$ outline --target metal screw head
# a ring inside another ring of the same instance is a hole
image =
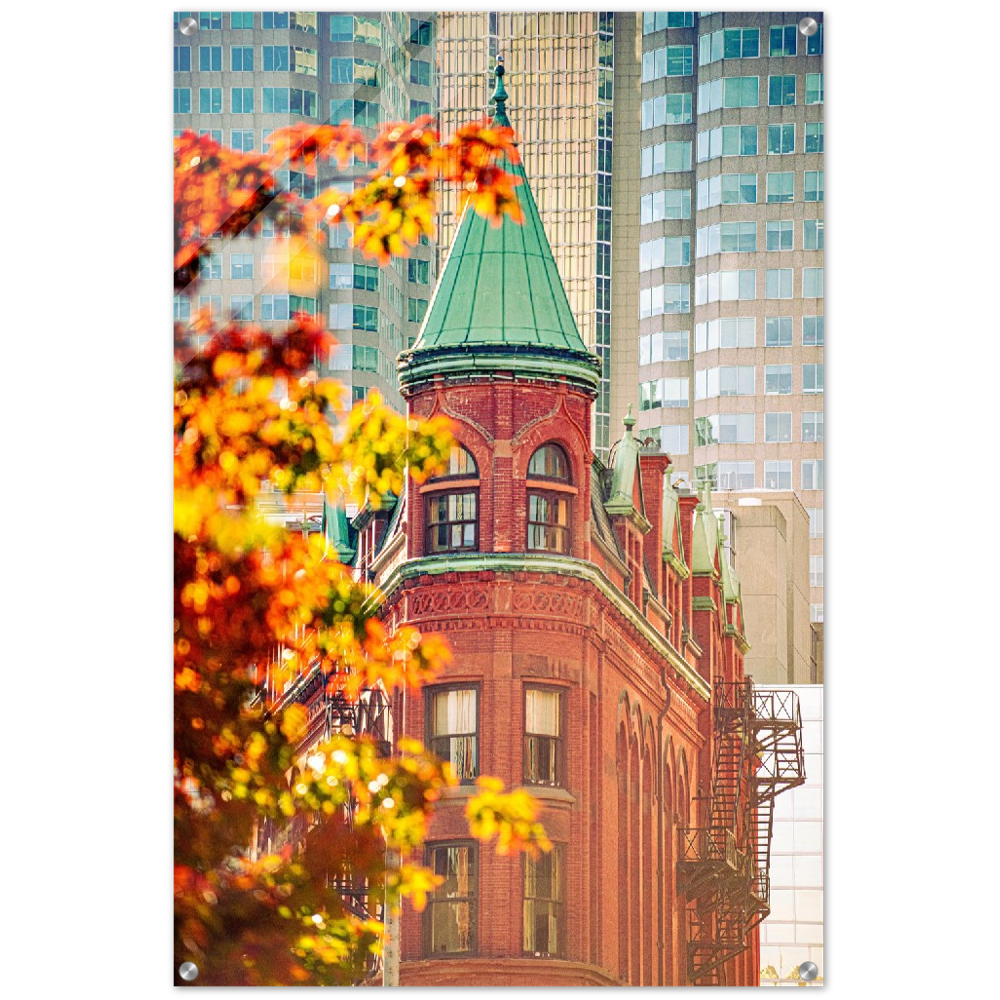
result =
[[[801,19],[798,25],[798,28],[801,33],[807,37],[815,34],[818,29],[818,22],[813,18],[808,16]]]
[[[816,964],[810,961],[807,961],[800,964],[798,971],[801,979],[807,981],[811,981],[816,979],[819,970]]]
[[[196,979],[199,973],[198,966],[194,963],[189,961],[183,963],[179,968],[179,974],[181,978],[187,981],[192,981]]]
[[[191,36],[198,28],[198,22],[193,18],[189,17],[184,19],[180,22],[179,29],[184,36]]]

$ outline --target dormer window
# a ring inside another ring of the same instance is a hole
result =
[[[540,447],[532,454],[527,471],[527,550],[532,551],[545,551],[564,554],[570,551],[570,509],[572,496],[576,492],[571,485],[568,459],[563,449],[558,445],[550,443]]]
[[[478,549],[478,498],[479,474],[474,458],[468,450],[457,444],[452,447],[446,472],[428,483],[424,495],[427,513],[427,541],[426,550],[428,554],[459,551],[474,551]]]

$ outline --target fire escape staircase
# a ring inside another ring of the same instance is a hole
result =
[[[788,690],[757,690],[749,678],[739,682],[716,681],[714,692],[713,764],[708,826],[682,829],[678,882],[688,901],[687,967],[689,980],[696,985],[725,985],[725,964],[745,949],[748,935],[769,913],[769,871],[775,795],[805,782],[800,713],[797,696]]]

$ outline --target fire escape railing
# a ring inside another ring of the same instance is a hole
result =
[[[739,682],[716,681],[713,694],[712,777],[707,826],[682,829],[678,874],[679,887],[687,898],[687,968],[689,981],[697,985],[725,985],[725,964],[746,948],[748,934],[769,914],[769,874],[775,795],[805,782],[801,716],[796,693],[786,690],[757,690],[749,678]]]
[[[374,739],[381,755],[388,756],[391,752],[392,717],[391,704],[381,687],[366,687],[353,697],[348,696],[343,689],[328,683],[329,678],[315,663],[274,703],[275,707],[294,702],[305,702],[318,696],[321,709],[311,716],[304,734],[297,744],[297,749],[303,752],[339,734]],[[361,919],[384,920],[383,899],[371,894],[365,879],[356,877],[348,871],[328,872],[327,885],[339,894],[345,911]],[[312,824],[307,827],[300,816],[290,822],[264,821],[258,832],[258,847],[277,851],[288,844],[293,851],[300,849]],[[362,981],[369,982],[381,975],[382,957],[370,954]],[[344,808],[342,819],[350,828],[353,824],[355,806],[350,801]],[[258,697],[263,702],[263,692]]]

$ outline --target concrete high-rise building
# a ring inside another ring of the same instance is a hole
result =
[[[718,490],[794,490],[809,519],[809,613],[814,626],[823,620],[823,14],[813,13],[819,29],[808,37],[797,30],[803,12],[744,13],[441,13],[439,20],[440,120],[444,131],[486,112],[495,55],[501,52],[517,89],[517,119],[524,157],[581,336],[602,360],[602,386],[595,408],[595,451],[607,458],[611,432],[631,404],[638,407],[639,436],[673,457],[676,479],[711,479]],[[454,202],[444,201],[438,238],[444,258],[454,230]]]
[[[288,124],[350,121],[372,139],[381,123],[436,114],[436,13],[415,13],[246,12],[175,12],[174,17],[174,135],[190,128],[236,150],[264,152],[269,133]],[[390,405],[402,410],[395,367],[396,355],[415,341],[436,277],[435,249],[429,242],[384,268],[349,247],[347,226],[332,226],[316,248],[323,266],[287,258],[274,225],[265,220],[261,236],[212,241],[196,290],[174,297],[174,320],[183,323],[206,306],[219,317],[279,325],[298,309],[325,317],[339,344],[318,367],[347,385],[355,402],[377,388]],[[331,185],[350,190],[371,168],[363,163],[343,169],[321,163],[316,179],[295,171],[278,171],[283,186],[306,196]],[[191,35],[178,30],[187,17],[198,23]]]
[[[488,114],[496,55],[503,54],[509,79],[517,81],[512,106],[521,140],[520,150],[582,340],[602,359],[602,376],[594,411],[595,452],[606,460],[612,438],[611,427],[619,427],[629,402],[635,401],[636,323],[638,296],[639,177],[637,172],[639,111],[638,22],[635,13],[587,12],[442,12],[438,17],[439,99],[442,133],[448,135],[455,127]],[[439,217],[439,242],[443,263],[457,223],[455,194],[444,199]],[[631,374],[618,379],[618,369]]]
[[[807,37],[797,27],[805,12],[641,13],[641,220],[638,378],[640,435],[671,455],[677,478],[710,479],[717,490],[794,490],[808,514],[810,619],[817,624],[823,620],[823,116],[823,14],[809,13],[819,27]]]

